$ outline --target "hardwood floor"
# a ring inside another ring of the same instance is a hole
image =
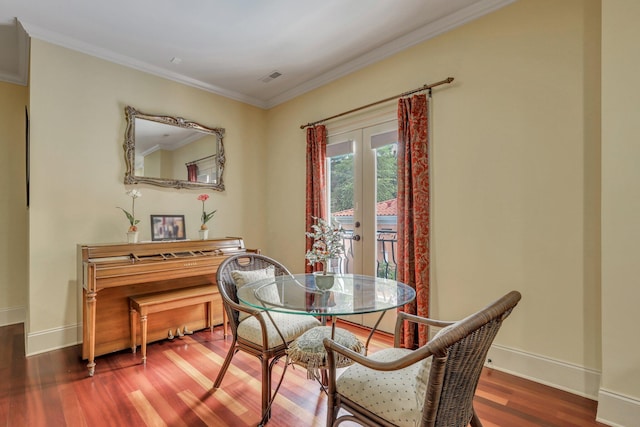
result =
[[[24,334],[22,324],[0,327],[0,425],[13,427],[38,426],[255,426],[260,420],[260,365],[257,360],[240,352],[235,356],[220,389],[212,393],[211,388],[230,343],[230,339],[223,340],[221,327],[212,332],[202,331],[190,336],[149,345],[147,366],[140,365],[140,355],[125,351],[98,358],[95,377],[87,377],[86,362],[80,360],[81,348],[76,346],[24,358]],[[596,402],[497,371],[485,369],[475,399],[477,411],[485,426],[559,426],[604,426],[595,422]],[[326,398],[316,383],[307,379],[305,370],[289,367],[275,402],[269,426],[325,426]],[[369,351],[392,345],[389,337],[376,335]],[[274,372],[274,383],[278,380],[284,363],[279,363]],[[350,330],[364,338],[366,334],[361,329],[348,326]]]

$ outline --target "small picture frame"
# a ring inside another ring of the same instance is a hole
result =
[[[184,215],[151,215],[151,229],[152,241],[186,240],[186,232]]]

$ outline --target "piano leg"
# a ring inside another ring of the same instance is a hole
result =
[[[146,358],[147,336],[147,317],[146,312],[145,314],[140,316],[141,330],[141,345],[142,363],[146,365]]]
[[[93,291],[87,293],[88,330],[89,328],[88,335],[89,346],[88,363],[87,365],[89,376],[93,376],[95,371],[95,340],[96,318],[96,300],[97,292]]]

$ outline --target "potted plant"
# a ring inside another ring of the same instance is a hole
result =
[[[199,232],[200,238],[202,240],[206,240],[208,237],[208,228],[206,224],[214,215],[218,210],[214,210],[208,213],[205,210],[205,202],[209,199],[209,195],[205,194],[200,194],[197,199],[202,202],[202,207],[201,224]]]
[[[137,243],[138,237],[138,233],[137,224],[141,221],[135,218],[135,200],[141,196],[141,192],[135,188],[130,190],[125,193],[132,198],[132,204],[131,213],[123,208],[119,207],[125,214],[130,223],[130,226],[127,233],[129,243]]]
[[[335,221],[331,223],[319,217],[313,217],[316,223],[312,225],[312,231],[305,233],[307,237],[315,239],[311,249],[307,251],[305,257],[308,261],[308,264],[315,267],[317,264],[321,264],[322,270],[316,273],[316,286],[321,289],[330,289],[333,285],[333,275],[328,271],[328,267],[331,260],[337,258],[344,253],[343,230],[341,225]]]

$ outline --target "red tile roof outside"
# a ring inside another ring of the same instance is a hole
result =
[[[378,202],[376,205],[376,212],[377,216],[397,216],[397,199],[395,198],[384,201]],[[349,209],[333,213],[333,216],[353,216],[354,212],[353,209]]]

